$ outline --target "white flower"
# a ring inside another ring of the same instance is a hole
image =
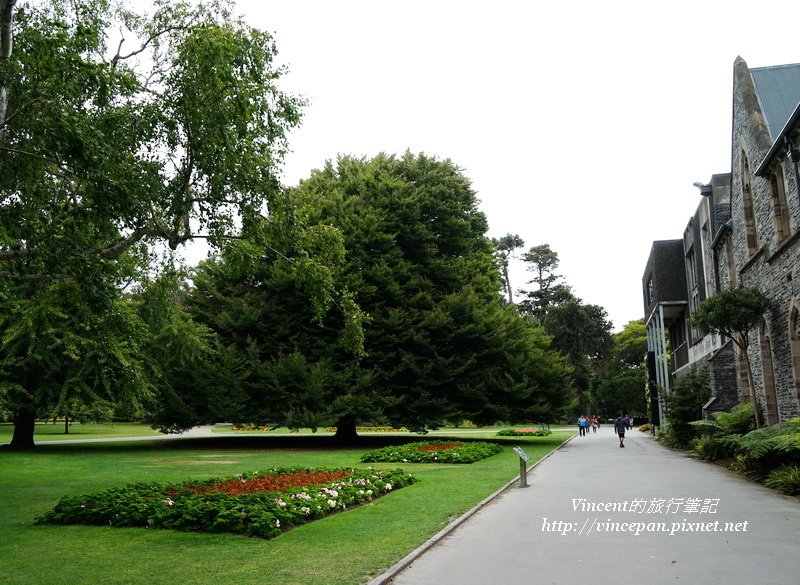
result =
[[[275,521],[275,526],[276,528],[280,528],[281,524],[280,526],[280,522],[277,518]]]
[[[300,508],[300,511],[307,515],[308,515],[311,513],[311,509],[308,507],[304,506]]]
[[[389,483],[387,483],[385,484],[385,488],[387,491],[391,491],[392,489],[392,485]]]
[[[277,505],[281,507],[285,507],[287,505],[286,502],[279,498],[276,498],[274,501]]]
[[[334,508],[337,506],[337,502],[335,500],[331,499],[330,499],[328,500],[327,501],[328,505],[330,508]]]
[[[174,501],[169,498],[167,498],[161,501],[166,504],[168,506],[172,506],[174,505]]]

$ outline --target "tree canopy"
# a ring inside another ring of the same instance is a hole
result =
[[[491,239],[495,249],[495,253],[501,268],[503,281],[503,286],[509,303],[513,303],[513,291],[509,274],[509,259],[514,257],[515,251],[524,246],[524,242],[519,235],[510,233],[498,239]]]
[[[243,276],[240,260],[230,254],[243,244],[234,245],[219,261],[206,263],[199,271],[190,304],[195,316],[215,330],[226,347],[237,346],[253,354],[252,362],[240,365],[245,381],[243,415],[292,426],[336,425],[340,436],[352,436],[357,422],[378,420],[419,430],[466,418],[481,423],[499,420],[553,418],[571,398],[565,361],[549,349],[549,340],[540,327],[502,302],[499,279],[491,243],[485,235],[487,224],[468,181],[452,162],[408,153],[402,156],[380,155],[370,160],[344,156],[313,173],[291,193],[297,221],[310,230],[339,229],[347,250],[340,270],[335,274],[336,285],[347,291],[369,317],[364,329],[363,352],[355,355],[337,341],[340,314],[331,312],[315,326],[309,326],[309,304],[298,301],[297,291],[303,284],[263,264],[252,263],[252,272]]]
[[[0,302],[3,306],[0,389],[5,407],[15,413],[14,446],[31,446],[35,413],[74,400],[81,402],[126,398],[135,403],[148,400],[163,378],[147,367],[148,357],[163,351],[165,338],[153,349],[154,337],[169,331],[156,332],[122,291],[133,282],[147,282],[146,272],[159,271],[151,256],[157,244],[173,249],[192,239],[206,238],[217,244],[239,236],[238,220],[251,225],[261,223],[280,191],[276,171],[287,149],[286,132],[299,122],[302,101],[279,90],[277,83],[284,71],[275,64],[276,48],[271,37],[233,17],[226,2],[206,2],[199,6],[156,0],[152,14],[138,14],[105,0],[90,3],[61,0],[40,3],[0,0],[0,225]],[[302,255],[295,265],[317,289],[315,297],[323,307],[326,291],[323,267]],[[163,314],[156,320],[177,326],[178,322]]]
[[[613,347],[609,361],[608,374],[599,383],[596,390],[596,401],[602,415],[609,417],[617,416],[621,413],[642,416],[647,414],[646,387],[646,371],[645,358],[647,351],[647,334],[644,321],[640,319],[627,323],[621,331],[613,335]]]

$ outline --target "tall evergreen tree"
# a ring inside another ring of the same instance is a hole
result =
[[[265,251],[263,244],[240,242],[230,247],[219,262],[208,262],[199,270],[189,304],[197,318],[209,325],[227,347],[235,346],[240,355],[254,356],[238,362],[244,373],[244,414],[294,426],[336,425],[339,437],[353,438],[357,422],[380,420],[422,431],[446,420],[469,419],[478,422],[555,417],[572,398],[565,361],[549,349],[549,340],[540,327],[503,303],[492,245],[485,235],[487,224],[468,181],[451,162],[407,153],[401,157],[381,155],[369,160],[345,156],[310,175],[292,193],[296,221],[310,231],[340,230],[347,248],[341,270],[332,276],[337,286],[349,292],[369,317],[364,330],[363,355],[355,355],[336,334],[342,327],[342,311],[328,312],[314,325],[310,304],[303,300],[304,285],[287,271],[243,251],[242,245]]]

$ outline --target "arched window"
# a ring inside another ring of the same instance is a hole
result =
[[[759,330],[760,350],[760,358],[762,369],[762,376],[765,395],[766,417],[765,421],[768,426],[780,423],[778,411],[777,398],[775,383],[775,376],[772,355],[771,343],[767,326],[766,321],[763,319]]]
[[[746,153],[742,149],[740,169],[742,192],[742,206],[744,218],[745,235],[747,243],[748,253],[751,257],[757,251],[758,247],[758,239],[753,204],[753,200],[751,182],[751,177],[748,159]]]
[[[798,402],[798,410],[800,410],[800,307],[796,299],[793,299],[790,312],[789,325],[789,334],[794,380],[795,395]]]
[[[776,243],[779,244],[791,234],[789,210],[786,197],[786,188],[783,170],[781,165],[776,165],[775,169],[770,175],[770,185],[772,197],[772,204],[776,235]]]

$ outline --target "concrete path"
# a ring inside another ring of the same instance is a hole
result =
[[[677,584],[780,585],[800,583],[800,499],[781,496],[716,466],[688,458],[684,453],[669,450],[638,430],[629,431],[623,449],[608,425],[595,434],[575,438],[528,474],[529,488],[510,488],[388,582],[394,585],[491,585],[499,584],[574,585],[581,583],[655,585]]]

